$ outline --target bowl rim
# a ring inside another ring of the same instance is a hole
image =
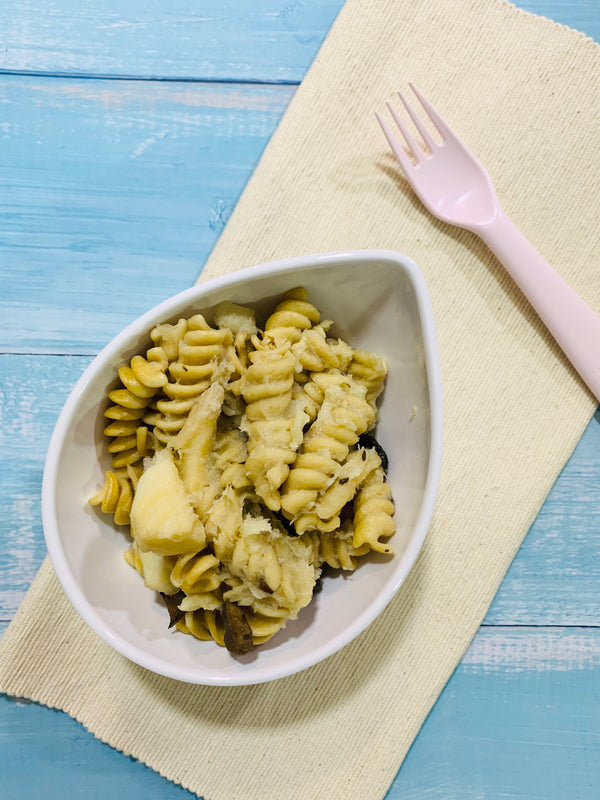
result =
[[[375,620],[396,594],[412,568],[421,549],[430,525],[437,496],[441,471],[443,438],[443,405],[440,360],[432,306],[424,277],[414,261],[402,253],[384,249],[345,250],[304,255],[262,263],[202,281],[152,307],[125,327],[102,348],[83,372],[71,391],[57,419],[49,444],[44,465],[41,498],[42,524],[47,551],[60,584],[73,607],[86,623],[102,640],[131,661],[155,673],[184,682],[205,685],[229,686],[258,684],[295,674],[327,658],[353,640]],[[428,464],[421,506],[407,546],[402,555],[402,568],[397,571],[387,591],[379,596],[346,628],[327,643],[291,660],[289,664],[278,664],[259,667],[251,666],[246,675],[196,675],[193,668],[179,669],[157,657],[140,650],[110,628],[87,600],[69,566],[61,541],[55,502],[59,462],[72,411],[80,397],[102,365],[122,350],[123,344],[148,330],[161,317],[166,319],[173,315],[173,309],[192,300],[201,300],[205,295],[261,277],[344,262],[368,262],[374,260],[392,263],[402,268],[414,290],[422,332],[430,411]]]

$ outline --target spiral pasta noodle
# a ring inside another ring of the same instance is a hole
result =
[[[225,646],[225,631],[224,626],[217,611],[213,610],[203,609],[185,612],[182,619],[176,623],[176,627],[183,633],[192,634],[195,638],[206,641],[212,640],[221,646]]]
[[[369,551],[368,545],[364,545],[360,547],[355,546],[352,540],[352,535],[347,532],[339,532],[336,536],[335,532],[323,533],[319,538],[319,559],[321,564],[325,564],[333,569],[341,569],[347,571],[352,571],[356,569],[359,562],[360,557],[366,555]]]
[[[144,421],[154,426],[154,434],[161,443],[166,444],[181,430],[189,412],[197,399],[216,379],[224,383],[233,370],[228,351],[233,339],[231,331],[227,329],[213,329],[202,315],[198,314],[187,320],[180,320],[176,326],[157,326],[151,334],[154,340],[167,347],[169,363],[167,368],[168,376],[162,387],[162,397],[156,401],[152,412],[144,417]]]
[[[295,366],[296,362],[287,342],[279,344],[269,340],[249,355],[251,364],[246,371],[242,385],[242,394],[246,404],[245,415],[245,429],[248,435],[248,455],[245,471],[254,484],[257,493],[271,510],[278,510],[281,504],[278,491],[289,473],[289,465],[295,459],[294,434],[294,414],[291,408]]]
[[[265,322],[265,333],[292,341],[298,340],[302,331],[307,330],[320,321],[320,313],[316,307],[308,301],[307,292],[302,286],[285,292],[285,296]]]
[[[387,367],[384,359],[379,355],[363,349],[357,349],[354,352],[348,368],[349,374],[353,376],[357,381],[365,386],[367,391],[366,398],[373,405],[379,395],[383,390],[384,383],[387,373]]]
[[[112,515],[116,525],[128,525],[130,521],[130,515],[133,499],[133,492],[130,480],[126,478],[118,478],[113,471],[105,471],[105,480],[101,489],[89,499],[89,503],[93,506],[99,506],[102,512]]]
[[[353,501],[354,519],[353,545],[358,548],[367,545],[371,550],[382,553],[390,553],[391,549],[387,541],[395,533],[395,526],[393,521],[394,507],[390,486],[385,481],[385,477],[382,467],[378,466],[367,478],[362,484]]]
[[[333,483],[340,466],[347,458],[351,447],[357,443],[360,435],[370,427],[374,417],[372,408],[364,398],[364,390],[349,381],[344,384],[332,384],[325,389],[323,402],[316,418],[304,437],[300,452],[283,488],[281,502],[282,508],[300,533],[313,528],[325,532],[339,528],[339,519],[318,502]]]
[[[185,554],[177,557],[171,571],[170,578],[173,585],[185,592],[186,595],[203,595],[218,589],[221,583],[219,571],[220,562],[211,552],[201,552],[196,554]]]
[[[116,525],[129,525],[129,513],[142,460],[154,447],[153,434],[143,421],[143,417],[153,397],[167,382],[165,371],[167,364],[162,351],[151,347],[144,357],[136,354],[129,363],[118,368],[119,386],[108,393],[108,397],[112,404],[103,414],[110,422],[104,429],[104,435],[110,439],[107,449],[111,456],[111,470],[105,473],[104,488],[89,501],[93,505],[99,505],[104,513],[112,513]]]
[[[321,373],[327,370],[337,370],[345,373],[353,357],[353,349],[340,339],[335,339],[327,336],[328,323],[323,323],[313,328],[302,331],[297,341],[293,346],[293,351],[303,369],[309,373]]]
[[[148,589],[161,593],[169,612],[170,627],[201,640],[214,642],[239,657],[274,637],[310,603],[323,569],[352,571],[371,553],[392,554],[390,540],[394,532],[394,504],[386,478],[387,458],[372,435],[388,367],[384,358],[331,335],[335,325],[322,317],[302,286],[286,292],[259,327],[254,310],[225,300],[212,311],[156,325],[150,332],[151,347],[117,368],[118,385],[108,392],[105,433],[111,468],[105,471],[104,483],[88,501],[121,525],[129,525],[132,539],[124,559],[138,572]]]

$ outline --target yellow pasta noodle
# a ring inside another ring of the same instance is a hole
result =
[[[384,383],[387,373],[387,366],[384,359],[379,355],[363,349],[357,349],[354,352],[348,368],[349,374],[353,376],[357,381],[365,385],[367,391],[366,398],[372,405],[383,390]]]
[[[328,385],[324,393],[324,399],[316,418],[304,436],[299,455],[282,490],[281,506],[284,512],[292,520],[299,533],[313,528],[329,532],[339,526],[339,522],[319,506],[319,500],[334,480],[339,467],[347,458],[351,447],[357,443],[360,435],[369,429],[374,417],[373,409],[364,398],[365,388],[348,379],[345,383]]]
[[[359,558],[367,554],[369,551],[367,544],[357,548],[352,541],[352,531],[345,530],[340,530],[327,533],[322,533],[319,538],[319,558],[320,562],[326,564],[333,569],[341,569],[347,571],[352,571],[357,568]]]
[[[95,496],[92,505],[100,505],[104,513],[112,513],[115,523],[119,525],[129,524],[129,512],[142,460],[155,446],[154,435],[144,422],[143,417],[154,396],[167,382],[165,371],[167,363],[163,353],[152,347],[145,356],[136,355],[126,364],[117,369],[119,385],[107,393],[112,404],[105,410],[104,415],[109,421],[104,430],[104,435],[110,439],[106,449],[111,455],[111,471],[106,471],[104,489]]]
[[[353,545],[358,548],[367,545],[372,550],[383,553],[390,553],[391,549],[387,541],[395,533],[395,527],[393,519],[394,507],[391,490],[385,479],[383,470],[380,465],[367,477],[361,486],[354,499],[354,522]]]
[[[293,346],[293,351],[301,366],[305,370],[312,373],[320,373],[326,370],[338,370],[345,372],[353,357],[353,351],[351,347],[341,340],[327,337],[327,328],[329,323],[321,324],[312,328],[302,331],[297,341]]]
[[[144,417],[145,423],[153,425],[156,438],[165,444],[180,431],[196,399],[214,382],[225,383],[235,367],[230,360],[229,346],[234,342],[232,332],[228,329],[214,329],[206,321],[203,315],[197,314],[187,320],[180,320],[176,326],[155,326],[153,340],[160,342],[168,359],[168,378],[162,388],[162,397],[156,400],[153,411]]]
[[[306,290],[302,286],[286,292],[282,300],[265,322],[265,331],[271,335],[285,338],[289,341],[297,340],[303,330],[307,330],[320,321],[320,313],[316,307],[308,301]]]
[[[177,557],[171,569],[170,578],[173,585],[184,591],[186,595],[206,594],[219,588],[221,581],[221,577],[219,573],[220,562],[211,552],[201,552],[196,554],[186,554]]]
[[[105,513],[113,515],[115,524],[120,525],[128,525],[130,521],[130,514],[133,498],[133,492],[130,481],[125,478],[118,478],[112,470],[105,473],[105,482],[101,489],[88,500],[91,506],[100,506],[101,510]]]
[[[270,509],[277,510],[281,504],[278,491],[289,473],[289,464],[293,462],[299,442],[303,418],[298,421],[298,413],[302,410],[292,402],[292,390],[296,361],[287,341],[279,343],[269,338],[263,341],[257,349],[249,355],[251,363],[247,370],[242,383],[242,394],[246,404],[244,426],[248,436],[248,457],[246,463],[246,471],[258,494]]]

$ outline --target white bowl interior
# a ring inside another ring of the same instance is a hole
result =
[[[161,674],[189,682],[226,685],[256,683],[291,674],[326,657],[360,633],[388,603],[412,566],[427,530],[436,493],[441,454],[441,396],[438,359],[431,311],[423,280],[416,266],[406,257],[382,251],[361,251],[299,258],[253,268],[194,287],[156,307],[131,325],[106,347],[85,372],[71,394],[60,417],[49,450],[45,469],[42,507],[47,546],[58,577],[78,612],[106,642],[135,662]],[[389,456],[389,479],[397,509],[394,558],[371,556],[353,573],[324,579],[322,590],[285,630],[247,656],[233,658],[222,648],[167,629],[168,616],[164,605],[122,558],[130,537],[107,516],[88,506],[87,500],[103,482],[103,471],[110,466],[103,434],[106,389],[115,379],[115,367],[150,345],[149,331],[155,323],[205,311],[224,299],[269,310],[286,289],[303,284],[324,317],[335,320],[337,333],[352,344],[384,354],[389,361],[389,375],[382,403],[377,437]]]

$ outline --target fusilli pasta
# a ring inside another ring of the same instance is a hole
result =
[[[387,458],[372,435],[377,416],[377,403],[388,369],[384,358],[332,336],[333,323],[323,319],[302,286],[288,291],[259,328],[253,310],[226,301],[215,308],[211,317],[200,314],[156,325],[150,333],[152,347],[117,369],[119,385],[107,394],[111,403],[105,414],[110,422],[105,429],[112,468],[106,471],[104,484],[89,501],[122,525],[129,524],[133,541],[124,556],[140,574],[146,586],[165,597],[172,624],[180,631],[203,640],[212,640],[237,656],[270,639],[309,604],[323,568],[354,571],[369,552],[391,554],[394,506],[386,476]]]

